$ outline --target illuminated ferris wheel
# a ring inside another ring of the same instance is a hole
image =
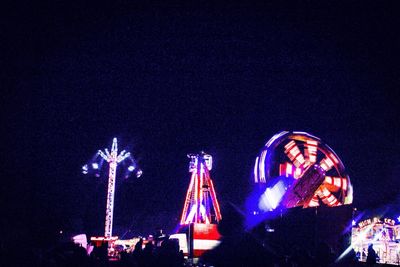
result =
[[[323,205],[331,207],[347,204],[351,204],[353,200],[353,192],[349,177],[341,160],[332,149],[318,138],[310,134],[303,132],[295,132],[283,131],[273,136],[266,144],[256,159],[254,169],[254,179],[256,184],[259,184],[262,189],[262,194],[259,200],[258,205],[259,209],[265,211],[271,211],[275,209],[279,206],[289,208],[300,206],[305,208]]]

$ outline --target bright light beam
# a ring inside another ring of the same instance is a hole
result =
[[[368,225],[359,235],[354,245],[353,242],[335,261],[335,263],[339,262],[342,259],[353,249],[355,245],[361,242],[363,242],[362,241],[366,235],[366,233],[372,229],[373,225]],[[378,233],[374,238],[373,242],[374,240],[375,242],[378,237]]]

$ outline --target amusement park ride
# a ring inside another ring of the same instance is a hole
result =
[[[137,164],[130,152],[126,152],[126,150],[122,150],[118,155],[118,147],[117,138],[113,138],[113,144],[112,142],[111,153],[107,148],[103,151],[99,150],[96,154],[90,165],[86,164],[82,167],[83,174],[88,174],[90,170],[92,172],[96,172],[96,176],[99,176],[99,172],[105,160],[109,166],[108,191],[107,196],[104,239],[105,242],[109,241],[111,242],[116,240],[117,238],[112,236],[113,219],[114,201],[116,176],[117,172],[117,166],[125,161],[126,159],[129,163],[125,177],[128,177],[130,173],[135,172],[137,178],[142,175],[142,171],[137,167]],[[99,240],[99,238],[94,238],[94,240]]]
[[[218,223],[221,219],[221,215],[218,201],[217,200],[213,183],[210,176],[210,172],[212,168],[212,156],[202,152],[199,154],[189,154],[188,156],[190,159],[189,172],[191,172],[191,178],[189,187],[187,191],[185,202],[180,224],[185,225],[192,223],[204,223],[208,224],[213,223]]]
[[[258,211],[264,212],[268,211],[272,211],[278,208],[286,208],[301,207],[306,208],[319,206],[323,204],[329,207],[351,204],[353,200],[353,192],[349,177],[346,173],[343,163],[331,148],[316,137],[304,132],[293,132],[283,131],[273,136],[266,144],[259,155],[256,159],[254,167],[254,182],[259,185],[261,191],[263,192],[258,201]]]
[[[297,208],[336,207],[351,204],[353,200],[353,189],[348,175],[341,160],[332,149],[318,138],[308,133],[283,131],[273,136],[265,145],[256,159],[254,167],[254,181],[257,189],[256,200],[251,201],[252,215],[264,214],[278,210]],[[203,152],[196,154],[188,154],[189,164],[190,180],[178,229],[170,238],[178,239],[180,245],[184,247],[184,254],[190,258],[198,258],[206,251],[212,249],[220,243],[220,236],[217,227],[222,218],[213,182],[210,175],[212,168],[212,156]],[[98,172],[105,160],[109,166],[109,173],[104,237],[102,240],[111,242],[116,240],[112,233],[115,184],[117,166],[125,161],[130,161],[127,170],[128,174],[134,172],[138,178],[142,173],[131,154],[124,150],[118,155],[117,139],[114,137],[111,152],[99,150],[91,163],[83,166],[82,171],[86,174],[90,171]],[[285,228],[282,232],[288,232]]]
[[[221,214],[219,205],[213,183],[211,179],[210,172],[212,168],[212,156],[202,152],[198,154],[189,154],[188,157],[190,158],[189,171],[191,175],[190,183],[187,192],[180,223],[180,228],[175,236],[179,239],[179,235],[183,235],[188,245],[188,251],[183,252],[190,257],[199,257],[205,251],[213,248],[219,244],[220,235],[217,229],[217,225],[221,218]]]
[[[291,131],[283,131],[274,135],[264,146],[256,158],[253,171],[254,185],[254,192],[249,198],[247,204],[249,215],[246,219],[248,229],[263,223],[267,233],[268,239],[279,246],[287,246],[287,239],[293,244],[306,247],[311,251],[317,250],[320,241],[332,247],[337,247],[342,245],[340,238],[346,231],[346,227],[351,227],[352,213],[353,189],[349,177],[341,160],[335,152],[319,138],[305,132]]]

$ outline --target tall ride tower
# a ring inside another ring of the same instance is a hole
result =
[[[88,173],[89,169],[97,172],[101,167],[102,164],[105,160],[109,166],[108,189],[107,196],[106,212],[105,223],[105,230],[104,237],[109,240],[112,236],[113,218],[114,203],[115,187],[115,183],[117,168],[117,166],[125,160],[130,161],[126,176],[127,178],[129,173],[134,172],[136,173],[136,177],[140,177],[142,175],[142,171],[138,168],[136,162],[132,156],[130,152],[122,151],[118,154],[118,147],[117,138],[113,138],[111,154],[107,148],[103,151],[99,150],[98,151],[91,165],[85,164],[82,168],[84,174]],[[98,172],[96,176],[99,176]]]
[[[221,216],[219,204],[216,195],[213,183],[210,176],[210,172],[212,168],[212,156],[201,151],[199,154],[188,154],[188,158],[190,158],[189,171],[191,173],[191,177],[189,187],[187,191],[185,202],[180,223],[182,225],[187,225],[192,223],[215,224],[221,220]]]

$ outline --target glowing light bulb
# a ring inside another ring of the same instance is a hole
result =
[[[100,168],[99,167],[98,163],[92,163],[92,168],[96,170],[96,169]]]
[[[128,167],[128,170],[131,172],[135,170],[135,167],[132,165]]]

